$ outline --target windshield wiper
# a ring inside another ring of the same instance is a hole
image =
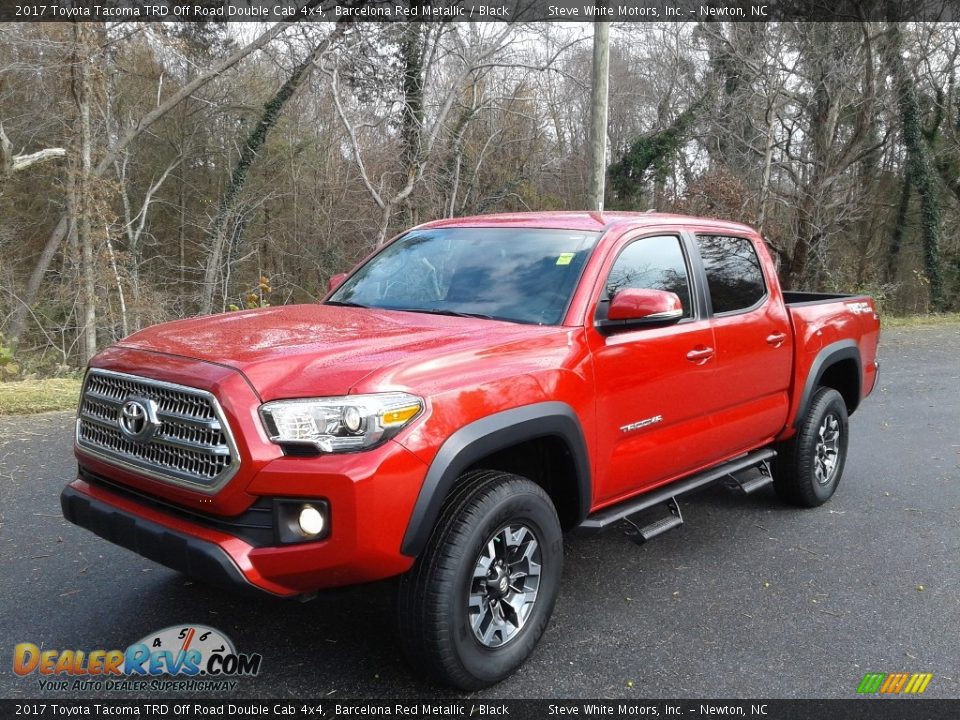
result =
[[[370,306],[350,301],[335,301],[331,300],[324,303],[326,305],[349,307],[364,308],[369,309]]]
[[[487,314],[456,311],[447,309],[408,308],[389,308],[392,309],[407,312],[411,312],[469,318],[477,318],[493,320],[501,319]]]

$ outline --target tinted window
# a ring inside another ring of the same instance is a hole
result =
[[[652,289],[668,291],[677,294],[681,301],[685,317],[691,317],[690,289],[686,264],[679,238],[672,236],[660,236],[640,239],[627,246],[616,260],[607,281],[607,301],[619,291],[626,288],[637,289]]]
[[[585,263],[597,240],[597,233],[566,230],[517,228],[437,228],[413,231],[393,242],[372,258],[339,288],[328,302],[424,313],[477,315],[525,323],[552,324],[560,323]]]
[[[758,303],[764,296],[766,292],[761,266],[752,242],[743,238],[724,236],[698,236],[697,240],[700,254],[704,263],[713,310],[714,314],[744,310]]]

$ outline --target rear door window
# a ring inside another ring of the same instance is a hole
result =
[[[757,306],[766,296],[766,287],[760,262],[753,243],[749,240],[741,237],[717,235],[697,235],[697,241],[706,274],[713,313],[718,314],[741,312]]]

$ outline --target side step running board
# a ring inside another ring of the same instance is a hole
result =
[[[738,490],[746,495],[751,494],[762,488],[769,486],[773,483],[773,476],[768,460],[765,460],[758,464],[756,468],[759,472],[749,476],[746,471],[730,474],[727,479],[726,486],[733,490]]]
[[[730,475],[762,465],[776,456],[776,451],[768,448],[747,454],[700,473],[669,484],[652,492],[641,495],[595,513],[589,516],[578,526],[577,531],[586,534],[592,534],[606,529],[630,516],[658,505],[666,503],[676,506],[676,498],[718,482]],[[682,524],[682,519],[678,512],[642,529],[651,537]],[[769,476],[762,476],[761,483],[744,492],[750,492],[770,482]],[[737,483],[741,486],[754,484],[752,480]]]
[[[669,514],[641,527],[631,516],[622,519],[633,527],[636,534],[632,537],[637,543],[641,544],[683,524],[683,518],[678,503],[673,497],[665,505]]]

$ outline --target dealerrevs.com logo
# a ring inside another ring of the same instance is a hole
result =
[[[262,655],[238,653],[232,641],[220,631],[204,625],[191,624],[169,627],[146,636],[123,650],[115,649],[72,650],[44,649],[33,643],[19,643],[14,648],[13,669],[18,676],[37,676],[40,691],[141,691],[150,690],[173,691],[196,691],[233,690],[238,684],[237,677],[258,675],[262,661]]]

